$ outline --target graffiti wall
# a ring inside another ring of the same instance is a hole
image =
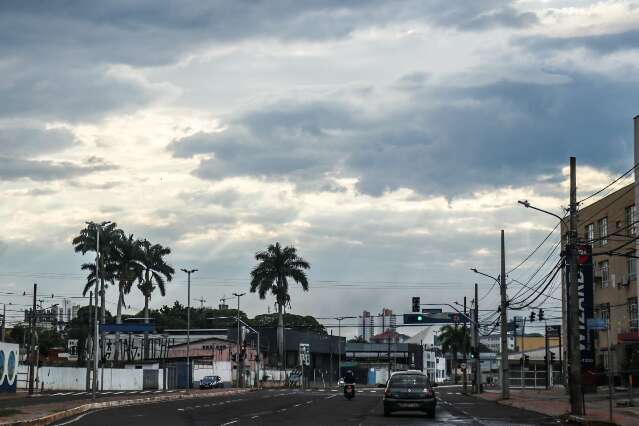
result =
[[[15,344],[5,343],[0,343],[0,392],[16,392],[18,364],[19,356],[19,345]]]

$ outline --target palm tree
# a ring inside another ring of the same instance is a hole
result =
[[[120,239],[117,240],[113,260],[114,277],[118,282],[118,287],[119,295],[117,305],[116,324],[122,324],[122,308],[125,304],[124,295],[130,293],[134,281],[142,279],[142,266],[141,261],[142,257],[140,248],[141,242],[135,239],[132,233],[126,238],[123,233]],[[116,339],[114,359],[117,363],[119,359],[120,333],[116,331]]]
[[[86,227],[80,231],[80,234],[73,239],[74,251],[80,253],[85,254],[90,251],[96,252],[97,241],[96,238],[98,232],[100,232],[100,254],[98,259],[100,266],[100,274],[99,279],[101,303],[101,322],[104,324],[106,320],[106,312],[105,281],[113,283],[115,278],[115,266],[113,262],[116,243],[121,237],[123,233],[117,227],[117,223],[109,223],[104,225],[100,225],[93,223],[89,223]],[[96,281],[95,264],[82,264],[82,270],[88,270],[89,274],[83,292],[84,296]]]
[[[310,264],[296,254],[296,248],[287,246],[282,248],[277,241],[274,245],[269,245],[266,251],[256,253],[255,258],[258,262],[251,272],[250,292],[258,292],[260,299],[264,299],[269,292],[275,296],[278,312],[278,323],[277,338],[279,359],[280,363],[284,362],[284,333],[283,310],[286,305],[290,305],[290,299],[288,281],[289,277],[302,286],[303,291],[308,291],[308,281],[305,270],[310,268]]]
[[[170,282],[175,272],[175,270],[165,262],[164,256],[171,254],[171,249],[157,244],[152,245],[148,240],[143,240],[140,244],[140,263],[142,266],[141,280],[139,281],[138,288],[143,294],[145,299],[144,312],[144,322],[149,323],[149,315],[148,308],[152,293],[157,287],[163,297],[165,294],[165,281]],[[145,358],[148,353],[148,346],[147,342],[148,334],[145,332]]]
[[[465,351],[470,345],[470,340],[469,335],[463,328],[449,325],[442,327],[440,334],[440,340],[443,352],[449,352],[452,356],[452,364],[451,368],[453,375],[454,383],[457,383],[456,369],[458,364],[458,353],[460,350]]]

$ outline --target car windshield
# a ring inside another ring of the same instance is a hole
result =
[[[398,375],[390,379],[390,388],[424,388],[428,386],[428,378],[424,376],[420,375]]]

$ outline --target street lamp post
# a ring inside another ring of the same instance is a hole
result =
[[[241,339],[240,314],[239,316],[240,310],[240,298],[247,293],[233,293],[233,296],[237,297],[237,358],[237,386],[238,388],[242,387],[242,382],[243,372],[240,371],[243,369],[243,363],[240,355],[241,355],[240,351]]]
[[[190,392],[191,384],[192,386],[191,379],[192,379],[191,374],[192,373],[190,359],[190,300],[191,302],[190,294],[190,290],[191,274],[197,272],[197,269],[188,269],[182,268],[181,270],[187,274],[187,337],[187,367],[188,371],[187,378],[187,393]]]

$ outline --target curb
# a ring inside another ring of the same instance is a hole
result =
[[[114,407],[139,405],[157,402],[170,401],[174,401],[184,399],[188,399],[212,397],[225,396],[251,392],[253,390],[247,389],[234,390],[204,394],[205,393],[193,394],[165,395],[125,400],[120,400],[90,403],[85,404],[62,411],[34,419],[23,420],[12,422],[0,423],[0,426],[44,426],[63,419],[94,410]]]

